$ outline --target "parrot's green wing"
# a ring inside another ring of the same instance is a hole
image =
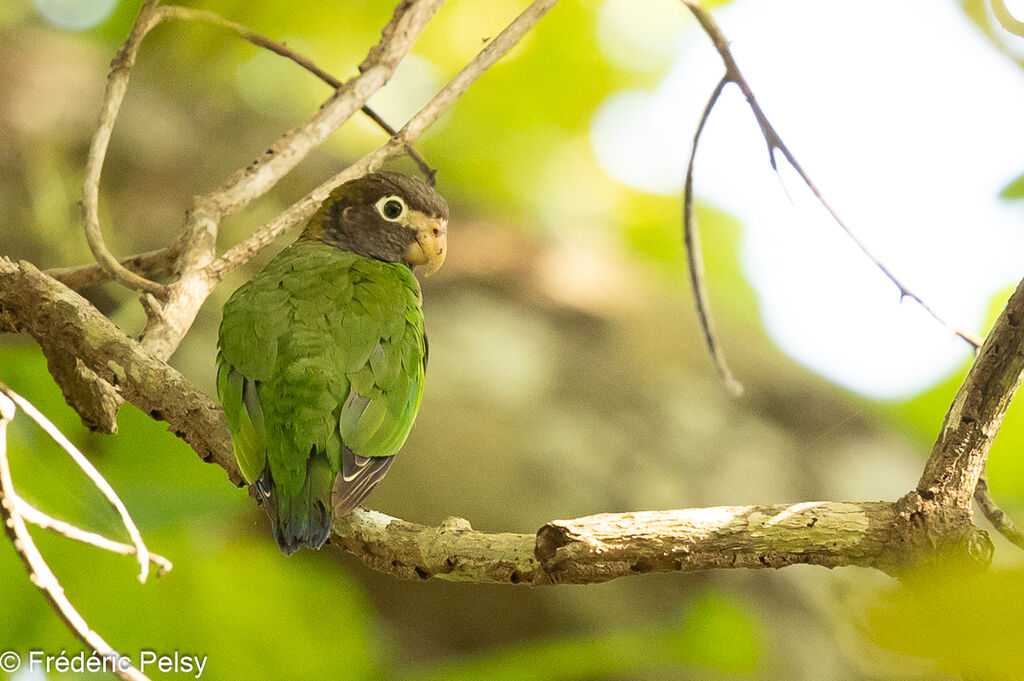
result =
[[[425,345],[422,314],[419,309],[415,280],[407,268],[392,265],[398,276],[376,279],[374,270],[385,264],[368,261],[354,268],[356,279],[352,305],[339,330],[339,336],[357,339],[354,350],[348,358],[347,374],[352,384],[341,412],[340,431],[343,442],[357,454],[368,458],[394,455],[407,438],[420,403],[423,384]]]
[[[419,287],[411,272],[403,266],[363,260],[353,267],[355,284],[352,305],[338,333],[356,340],[354,351],[348,358],[346,374],[350,381],[350,389],[340,412],[340,434],[345,447],[341,474],[334,483],[334,502],[337,513],[346,513],[359,504],[386,473],[392,460],[407,438],[417,414],[422,396],[426,349],[422,312],[419,303]],[[389,276],[380,276],[380,268],[387,268]]]
[[[286,553],[304,545],[321,545],[329,533],[332,482],[337,512],[345,513],[359,503],[382,477],[409,434],[421,399],[426,348],[417,282],[407,267],[356,256],[318,242],[299,241],[278,255],[253,280],[236,291],[224,308],[218,367],[218,391],[232,430],[232,441],[242,473],[276,510],[275,534]]]
[[[255,383],[245,377],[224,360],[222,354],[218,352],[217,392],[226,414],[232,434],[232,444],[240,470],[247,483],[252,484],[259,476],[265,467],[266,457],[266,431],[262,411],[255,393]]]

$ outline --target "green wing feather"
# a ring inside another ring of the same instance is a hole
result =
[[[407,266],[359,257],[318,242],[300,240],[273,259],[253,280],[239,288],[224,307],[218,358],[218,392],[232,431],[232,442],[242,474],[249,483],[269,478],[268,506],[276,506],[275,533],[285,552],[326,540],[330,517],[330,488],[325,493],[322,480],[337,478],[346,448],[359,463],[335,482],[335,494],[344,496],[343,511],[357,505],[386,471],[389,464],[365,465],[364,458],[392,457],[406,441],[421,401],[426,349],[418,284]],[[325,507],[327,527],[314,534],[302,521],[316,518]]]

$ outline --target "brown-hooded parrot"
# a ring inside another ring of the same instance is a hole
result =
[[[444,199],[422,181],[398,173],[378,172],[342,184],[332,192],[295,242],[270,261],[254,278],[235,291],[224,307],[219,334],[217,390],[230,425],[235,456],[245,480],[255,488],[271,518],[274,536],[286,556],[303,547],[320,548],[329,537],[333,512],[344,516],[361,502],[386,473],[409,434],[421,402],[427,353],[420,289],[411,268],[423,265],[428,275],[439,269],[446,256],[448,208]]]

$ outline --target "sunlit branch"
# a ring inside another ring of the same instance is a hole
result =
[[[29,523],[51,532],[65,537],[109,552],[127,556],[138,555],[135,546],[112,540],[100,534],[82,529],[65,521],[53,517],[37,509],[15,494],[21,516]],[[173,568],[171,561],[160,555],[149,551],[148,559],[157,569],[157,577],[161,577]]]
[[[919,492],[945,505],[970,511],[971,503],[993,441],[1000,428],[1005,414],[1024,377],[1024,280],[1007,301],[1002,313],[997,319],[952,403],[917,488]]]
[[[994,14],[1002,27],[1009,32],[1024,38],[1024,23],[1013,16],[1007,7],[1004,0],[991,0],[991,6]]]
[[[0,392],[7,396],[43,429],[70,457],[103,495],[118,514],[133,543],[140,568],[139,581],[145,583],[149,570],[149,553],[138,529],[123,503],[112,487],[94,466],[62,432],[44,415],[29,402],[0,381]]]
[[[147,677],[134,667],[93,630],[68,599],[63,588],[39,551],[17,506],[7,452],[6,431],[7,424],[15,417],[16,408],[8,390],[4,389],[0,394],[0,513],[5,531],[25,565],[32,582],[37,586],[72,632],[87,646],[101,657],[120,662],[111,666],[118,677],[127,681],[149,681]]]

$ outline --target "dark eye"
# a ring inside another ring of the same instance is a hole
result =
[[[406,206],[402,199],[395,196],[383,198],[377,203],[377,207],[380,214],[386,219],[390,221],[395,221],[402,217],[406,210]]]

